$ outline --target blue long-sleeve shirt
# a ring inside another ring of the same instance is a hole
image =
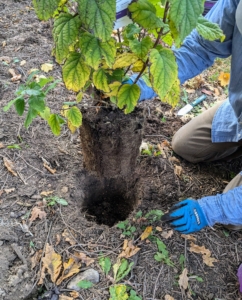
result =
[[[202,38],[195,29],[185,40],[180,49],[173,49],[178,65],[178,75],[181,83],[199,74],[204,70],[212,65],[216,57],[225,58],[231,56],[231,72],[229,88],[229,99],[220,106],[215,115],[212,124],[211,138],[213,143],[226,142],[236,142],[242,138],[242,36],[237,27],[235,20],[235,15],[236,9],[240,0],[219,0],[205,17],[215,23],[219,24],[226,37],[224,42],[216,41],[209,41]],[[209,225],[211,226],[217,223],[238,225],[242,223],[242,185],[222,194],[218,194],[214,196],[203,197],[198,201],[207,219]],[[147,99],[157,96],[152,89],[147,87],[141,78],[137,83],[141,88],[141,99]],[[131,79],[136,77],[134,74]]]

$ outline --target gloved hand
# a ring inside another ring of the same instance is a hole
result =
[[[163,221],[170,223],[173,228],[184,234],[187,234],[201,230],[203,228],[208,225],[208,223],[204,214],[200,206],[197,201],[190,199],[186,199],[174,205],[167,214],[163,215],[161,219]]]
[[[139,86],[141,92],[139,100],[139,102],[144,100],[148,100],[158,95],[153,91],[153,89],[151,87],[147,86],[147,85],[142,77],[140,78],[139,78],[136,84]],[[138,75],[136,73],[129,78],[124,81],[123,84],[133,84],[133,83]]]

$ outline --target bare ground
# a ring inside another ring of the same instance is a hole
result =
[[[47,274],[41,289],[38,283],[41,265],[38,261],[36,266],[32,268],[31,259],[37,251],[45,249],[47,243],[53,246],[56,252],[60,254],[64,262],[75,252],[82,252],[95,260],[91,266],[100,273],[100,282],[88,290],[81,290],[78,299],[109,299],[108,288],[112,283],[102,272],[97,262],[100,252],[110,257],[114,264],[122,249],[124,238],[122,231],[115,226],[110,227],[101,223],[81,207],[91,189],[98,189],[98,183],[83,168],[82,150],[78,133],[72,136],[66,127],[59,137],[54,137],[45,122],[37,119],[27,131],[23,126],[23,119],[18,117],[13,109],[6,113],[0,112],[0,142],[3,148],[0,149],[0,193],[0,299],[9,300],[22,299],[27,295],[32,299],[36,299],[46,290],[53,290],[53,284]],[[241,158],[229,163],[219,162],[207,164],[191,164],[181,159],[175,162],[168,159],[174,155],[168,145],[164,150],[165,156],[152,156],[140,155],[137,164],[136,205],[133,209],[127,202],[125,207],[129,223],[136,227],[133,237],[135,244],[142,249],[130,260],[135,262],[132,272],[121,282],[128,284],[144,299],[165,299],[165,295],[169,295],[176,299],[241,299],[238,287],[236,272],[242,257],[241,232],[228,232],[222,227],[207,228],[194,235],[197,245],[206,247],[217,261],[212,268],[204,264],[201,254],[194,253],[189,250],[191,241],[187,241],[175,231],[170,238],[165,239],[157,229],[153,235],[163,240],[176,267],[171,267],[166,264],[159,263],[153,258],[158,249],[152,240],[140,241],[139,236],[148,225],[162,227],[164,233],[170,229],[166,225],[148,220],[136,219],[136,213],[141,210],[144,215],[154,209],[166,211],[177,201],[188,197],[196,199],[206,195],[221,193],[231,178],[241,170]],[[6,58],[0,61],[0,104],[1,108],[12,99],[19,82],[12,82],[8,69],[12,68],[22,76],[22,81],[30,69],[39,68],[43,63],[52,62],[55,68],[49,74],[61,79],[61,70],[50,55],[52,46],[50,22],[39,22],[34,13],[30,1],[0,0],[0,58],[4,56],[11,59],[6,63]],[[165,140],[170,142],[174,133],[183,123],[170,111],[170,107],[160,103],[157,99],[141,104],[146,114],[145,133],[144,140],[154,145],[160,144]],[[50,206],[43,208],[47,214],[45,218],[29,222],[32,209],[46,201],[41,193],[50,191],[54,195],[69,201],[67,206]],[[48,103],[57,109],[62,100],[71,101],[75,99],[75,95],[65,89],[64,85],[59,85],[48,98]],[[189,288],[184,292],[177,283],[183,267],[179,260],[182,253],[185,257],[185,263],[189,276]],[[3,158],[7,158],[14,163],[15,176],[4,167]],[[61,295],[71,296],[66,287],[68,280],[64,280],[57,288]],[[100,213],[104,212],[106,220],[112,219],[118,208],[106,210],[101,207]],[[43,166],[46,161],[56,171],[53,175]],[[182,167],[182,175],[175,174],[175,164]],[[62,235],[64,231],[68,233],[71,242]],[[11,149],[10,145],[19,145],[20,149]],[[25,65],[19,66],[22,60],[27,60]],[[203,282],[197,281],[196,276],[202,278]],[[85,264],[81,270],[86,269]]]

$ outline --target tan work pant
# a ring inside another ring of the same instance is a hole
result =
[[[194,118],[189,122],[178,130],[174,136],[172,142],[172,147],[175,153],[192,163],[213,161],[218,160],[230,160],[238,157],[242,155],[242,140],[236,142],[232,142],[212,143],[211,138],[211,133],[212,121],[215,114],[218,108],[223,102],[221,102]]]
[[[173,138],[172,143],[172,147],[175,153],[187,160],[193,163],[201,162],[204,161],[229,160],[236,158],[242,155],[242,139],[238,142],[234,142],[212,143],[211,138],[211,133],[212,121],[215,114],[218,108],[223,102],[216,105],[193,119],[177,131]],[[237,176],[233,178],[225,188],[223,193],[238,186],[242,185],[242,175],[238,174]],[[228,225],[227,228],[232,230],[236,230],[241,229],[242,226],[238,226]]]

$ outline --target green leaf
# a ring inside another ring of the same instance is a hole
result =
[[[140,58],[142,59],[146,57],[148,53],[148,51],[152,48],[153,44],[153,43],[150,37],[148,36],[147,36],[140,41],[135,39],[136,40],[131,40],[129,44],[132,51],[133,52]]]
[[[116,53],[116,49],[115,40],[112,38],[105,42],[102,42],[101,40],[89,33],[86,32],[80,35],[80,43],[79,43],[81,51],[85,59],[86,64],[89,65],[95,69],[98,69],[99,66],[102,58],[104,58],[108,66],[111,67],[113,64],[115,59]]]
[[[60,63],[67,57],[69,53],[69,46],[76,42],[79,32],[79,28],[81,24],[81,22],[78,15],[73,17],[71,14],[63,13],[62,12],[55,20],[54,24],[53,35],[55,43],[55,48],[54,53],[56,57],[57,62]]]
[[[116,227],[120,229],[125,229],[127,227],[128,223],[127,219],[126,221],[122,221],[117,224]]]
[[[80,53],[71,53],[70,57],[67,60],[63,67],[63,78],[67,88],[77,92],[82,88],[84,87],[89,78],[91,70],[89,66],[86,65]]]
[[[49,107],[45,107],[44,111],[43,112],[39,112],[40,116],[45,120],[48,121],[51,114],[50,113],[50,108]]]
[[[150,58],[151,66],[150,68],[151,80],[154,91],[158,94],[161,100],[165,97],[168,92],[169,92],[178,76],[178,69],[174,54],[173,53],[170,49],[166,49],[164,48],[159,51],[156,49],[152,49],[150,53]]]
[[[43,20],[47,20],[52,17],[57,8],[58,8],[59,4],[62,0],[33,0],[33,4],[35,9],[35,11],[39,19]]]
[[[111,268],[111,261],[109,257],[101,257],[99,260],[99,265],[100,265],[102,269],[105,274],[105,275],[109,275],[108,274]]]
[[[198,19],[197,27],[196,28],[198,32],[201,36],[207,40],[213,41],[215,40],[219,40],[222,42],[224,41],[225,37],[222,30],[220,29],[219,25],[211,22],[206,19],[202,16],[201,15]]]
[[[57,197],[58,196],[53,196],[55,197],[51,197],[52,200],[61,205],[66,206],[68,205],[68,203],[65,199]]]
[[[49,77],[47,78],[39,78],[38,84],[41,88],[45,86],[47,84],[53,81],[55,79],[53,77]]]
[[[67,116],[66,114],[68,120],[73,126],[78,127],[82,125],[82,115],[80,109],[75,106],[71,107],[67,112]]]
[[[123,38],[129,40],[131,40],[135,38],[140,32],[141,30],[142,29],[135,24],[133,23],[129,24],[124,28],[123,34]]]
[[[128,299],[129,300],[142,300],[142,298],[138,296],[137,295],[135,291],[133,290],[130,291],[130,295]]]
[[[114,278],[115,282],[117,282],[121,280],[126,276],[128,275],[131,270],[134,263],[134,262],[129,263],[126,259],[122,259],[121,262],[121,264],[118,269],[117,274]]]
[[[163,100],[172,106],[173,107],[174,107],[179,103],[180,99],[180,82],[178,78],[174,83],[172,87]]]
[[[174,23],[180,37],[181,41],[183,41],[186,36],[189,35],[192,30],[196,27],[198,18],[203,12],[204,8],[204,1],[202,0],[170,0],[170,5],[171,5],[169,17],[172,22]]]
[[[152,210],[148,212],[145,216],[146,220],[147,219],[151,217],[153,218],[153,221],[157,221],[161,219],[162,215],[164,215],[164,213],[160,210]]]
[[[139,0],[136,2],[131,3],[128,8],[132,15],[132,20],[137,23],[142,27],[146,29],[151,29],[160,28],[164,26],[164,24],[162,20],[156,15],[156,9],[154,5],[152,4],[147,0]]]
[[[93,285],[93,283],[89,281],[85,280],[81,280],[81,281],[77,283],[77,286],[80,288],[84,289],[88,289],[92,287]]]
[[[108,85],[108,79],[104,70],[100,68],[99,70],[94,72],[93,75],[93,82],[95,86],[97,89],[105,92],[109,92],[110,90],[109,86]]]
[[[124,112],[127,114],[133,111],[138,102],[140,95],[140,89],[138,85],[136,84],[131,84],[133,85],[127,84],[123,84],[125,85],[122,85],[118,92],[117,99],[118,97],[118,107],[121,109],[125,108]]]
[[[25,127],[28,128],[32,122],[35,117],[37,117],[38,113],[38,111],[33,108],[29,107],[29,108],[24,124]]]
[[[120,285],[115,285],[110,287],[109,290],[111,298],[108,299],[110,300],[128,300],[129,297],[127,293],[127,289],[126,285],[122,284],[118,284]]]
[[[54,135],[59,135],[61,131],[61,124],[63,124],[63,120],[59,115],[55,114],[51,114],[48,120],[48,123]]]
[[[15,145],[8,145],[7,148],[10,149],[16,149],[21,150],[21,147],[17,144],[13,144]]]
[[[99,38],[105,41],[109,40],[112,33],[114,23],[116,19],[116,1],[112,0],[77,0],[79,13],[81,17],[81,21],[83,22],[87,29],[93,31],[94,35]]]
[[[44,112],[45,108],[45,101],[42,99],[45,97],[41,96],[43,97],[34,96],[30,96],[28,101],[29,105],[32,109],[34,109],[39,112]]]
[[[124,53],[117,56],[117,57],[115,62],[113,66],[113,69],[122,68],[127,67],[135,63],[138,59],[137,55],[133,53]]]
[[[15,102],[14,104],[17,112],[19,116],[22,116],[25,108],[25,100],[22,98],[18,98]]]

